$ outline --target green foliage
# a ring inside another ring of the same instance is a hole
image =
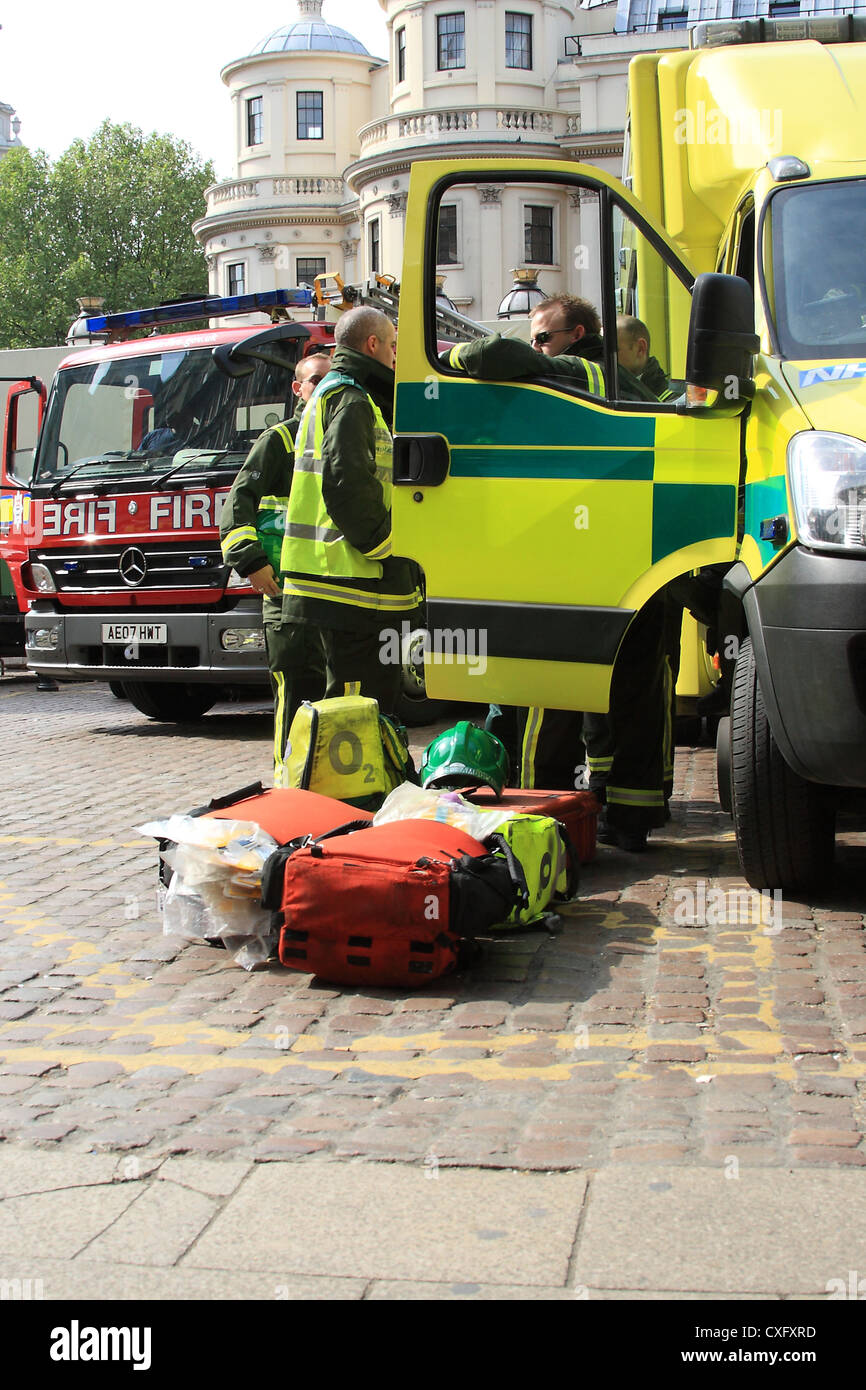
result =
[[[204,190],[216,179],[212,163],[200,163],[187,142],[106,121],[87,143],[78,138],[53,166],[43,153],[16,148],[0,161],[0,349],[62,344],[77,312],[76,297],[88,294],[103,296],[109,313],[154,304],[186,294],[206,294],[208,286],[204,256],[190,228],[205,213]]]

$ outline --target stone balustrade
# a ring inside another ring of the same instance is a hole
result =
[[[516,130],[522,133],[527,131],[553,134],[553,116],[549,112],[519,109],[503,109],[497,111],[497,130]]]
[[[468,108],[420,110],[398,114],[363,127],[359,133],[361,158],[383,153],[389,148],[397,148],[447,137],[461,136],[470,141],[482,141],[492,139],[524,138],[528,134],[551,141],[575,132],[568,123],[575,120],[564,113],[541,109],[478,105]]]
[[[206,191],[209,202],[218,205],[228,202],[244,201],[258,196],[258,180],[232,180],[213,186]]]
[[[225,210],[229,207],[252,204],[259,206],[275,201],[285,204],[286,200],[308,206],[329,206],[341,203],[349,196],[345,182],[341,177],[327,176],[303,176],[299,177],[265,177],[243,180],[230,180],[211,186],[206,193],[209,214]]]

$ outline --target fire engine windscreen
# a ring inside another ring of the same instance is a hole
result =
[[[772,262],[765,256],[765,279],[783,356],[793,359],[866,356],[866,260],[863,249],[863,229],[866,222],[866,180],[852,179],[781,189],[771,199]]]
[[[90,479],[120,480],[164,475],[169,471],[192,473],[236,472],[260,432],[290,416],[296,403],[291,391],[292,373],[286,369],[258,362],[250,375],[231,379],[218,369],[207,347],[116,357],[68,367],[59,372],[53,386],[39,448],[33,482],[60,484],[74,473],[77,484]]]

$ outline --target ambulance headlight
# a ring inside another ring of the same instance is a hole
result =
[[[56,584],[50,571],[45,565],[35,563],[30,566],[32,579],[36,589],[40,592],[53,594],[57,592]]]
[[[265,635],[263,628],[242,628],[234,629],[230,628],[223,631],[220,639],[223,649],[230,652],[265,653]]]
[[[52,627],[38,630],[28,633],[26,645],[29,650],[46,651],[58,651],[60,631],[59,627]]]
[[[805,546],[821,550],[844,551],[863,551],[866,546],[866,443],[853,437],[825,432],[811,431],[797,434],[788,445],[788,477],[799,541]]]

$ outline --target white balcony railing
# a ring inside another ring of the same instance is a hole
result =
[[[389,149],[398,149],[422,142],[427,143],[432,140],[457,138],[480,143],[491,140],[525,139],[528,134],[544,141],[553,141],[568,134],[567,114],[543,109],[477,105],[470,107],[407,112],[376,121],[362,128],[359,134],[361,157],[366,158]]]
[[[310,207],[339,205],[351,196],[342,177],[326,176],[303,176],[299,177],[262,177],[253,179],[231,180],[211,186],[206,192],[209,215],[231,209],[241,210],[251,207],[261,208],[273,202],[285,206],[287,202]]]

